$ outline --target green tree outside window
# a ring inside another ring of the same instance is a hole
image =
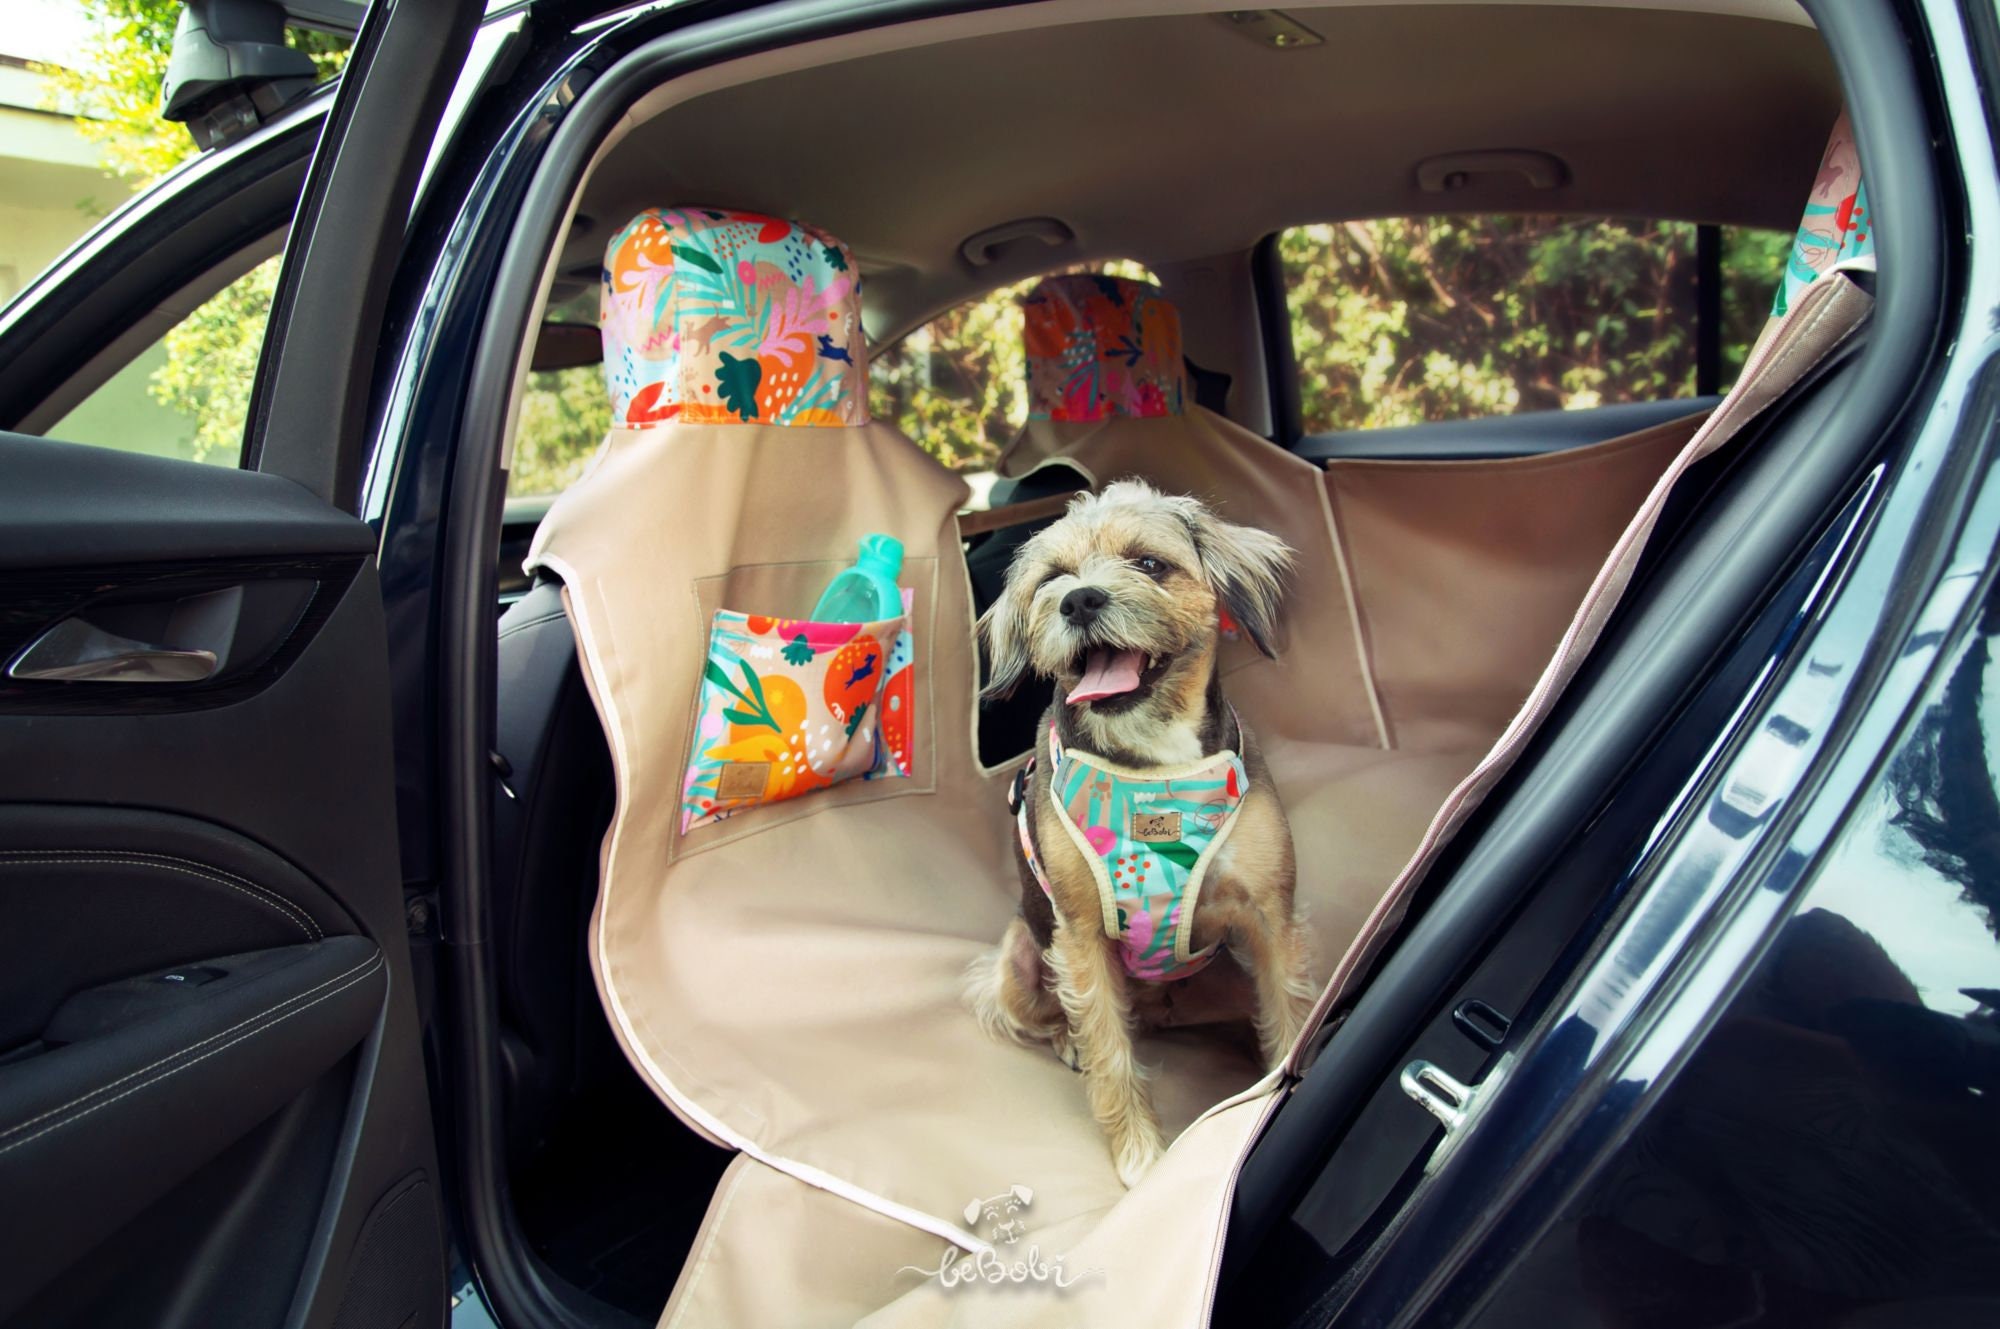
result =
[[[179,0],[82,0],[94,34],[79,52],[74,66],[42,66],[51,105],[78,105],[86,112],[75,119],[80,133],[99,146],[113,174],[131,181],[151,182],[197,154],[193,140],[182,125],[160,119],[161,89],[182,4]],[[167,444],[175,456],[234,465],[239,460],[250,392],[277,280],[278,258],[263,262],[213,296],[167,334],[161,355],[143,357],[148,395],[187,423]],[[347,60],[348,38],[312,30],[287,28],[286,42],[310,56],[323,79],[335,75]],[[113,420],[101,440],[82,435],[80,440],[125,445],[127,432]],[[91,417],[81,410],[58,427],[59,436],[66,424]]]
[[[1301,226],[1282,232],[1279,242],[1306,433],[1388,427],[1536,410],[1576,409],[1694,395],[1696,371],[1696,227],[1688,223],[1522,216],[1382,220]],[[1782,233],[1725,228],[1723,257],[1722,384],[1732,382],[1765,319],[1789,237]]]

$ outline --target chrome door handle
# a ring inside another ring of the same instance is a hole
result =
[[[74,617],[56,623],[18,655],[7,668],[8,677],[18,680],[147,683],[188,683],[206,680],[218,670],[218,654],[206,649],[177,649],[153,645],[114,634]]]

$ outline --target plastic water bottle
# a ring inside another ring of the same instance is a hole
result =
[[[858,623],[895,618],[902,614],[902,598],[897,582],[904,554],[900,540],[880,533],[867,535],[860,542],[857,563],[834,576],[813,611],[812,622]]]

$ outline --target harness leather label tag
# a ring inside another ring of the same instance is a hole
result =
[[[763,798],[769,782],[770,762],[727,762],[720,767],[717,786],[717,797],[723,800],[754,799]]]
[[[1182,815],[1181,811],[1149,812],[1134,810],[1131,820],[1131,838],[1139,842],[1152,843],[1179,841],[1182,837]]]

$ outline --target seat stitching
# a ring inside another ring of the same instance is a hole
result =
[[[0,1156],[74,1122],[213,1056],[337,995],[341,992],[368,977],[379,964],[382,958],[378,952],[375,965],[365,973],[357,973],[345,983],[298,1008],[245,1033],[193,1059],[133,1086],[122,1093],[66,1118],[52,1123],[33,1133],[0,1148]]]
[[[253,894],[284,913],[314,941],[324,937],[309,913],[277,891],[216,865],[143,850],[0,850],[0,867],[12,863],[69,862],[81,865],[103,864],[153,866],[198,876]],[[95,853],[101,857],[83,858],[77,856]]]
[[[216,874],[269,899],[272,903],[284,909],[317,938],[321,935],[316,931],[317,925],[304,906],[293,901],[278,890],[213,863],[149,850],[129,849],[87,850],[62,849],[0,849],[0,861],[12,858],[26,859],[84,854],[113,855],[154,864],[175,864],[200,872]]]
[[[0,1130],[0,1140],[54,1116],[62,1114],[83,1103],[213,1042],[260,1020],[331,985],[380,963],[382,955],[378,949],[369,959],[302,992],[293,995],[197,1042],[181,1048],[149,1064],[106,1084],[96,1087],[61,1105],[48,1109],[34,1117]]]
[[[59,862],[81,865],[149,866],[200,877],[231,888],[281,912],[311,940],[322,940],[324,935],[310,915],[276,891],[214,865],[146,851],[128,850],[0,850],[0,867]]]

